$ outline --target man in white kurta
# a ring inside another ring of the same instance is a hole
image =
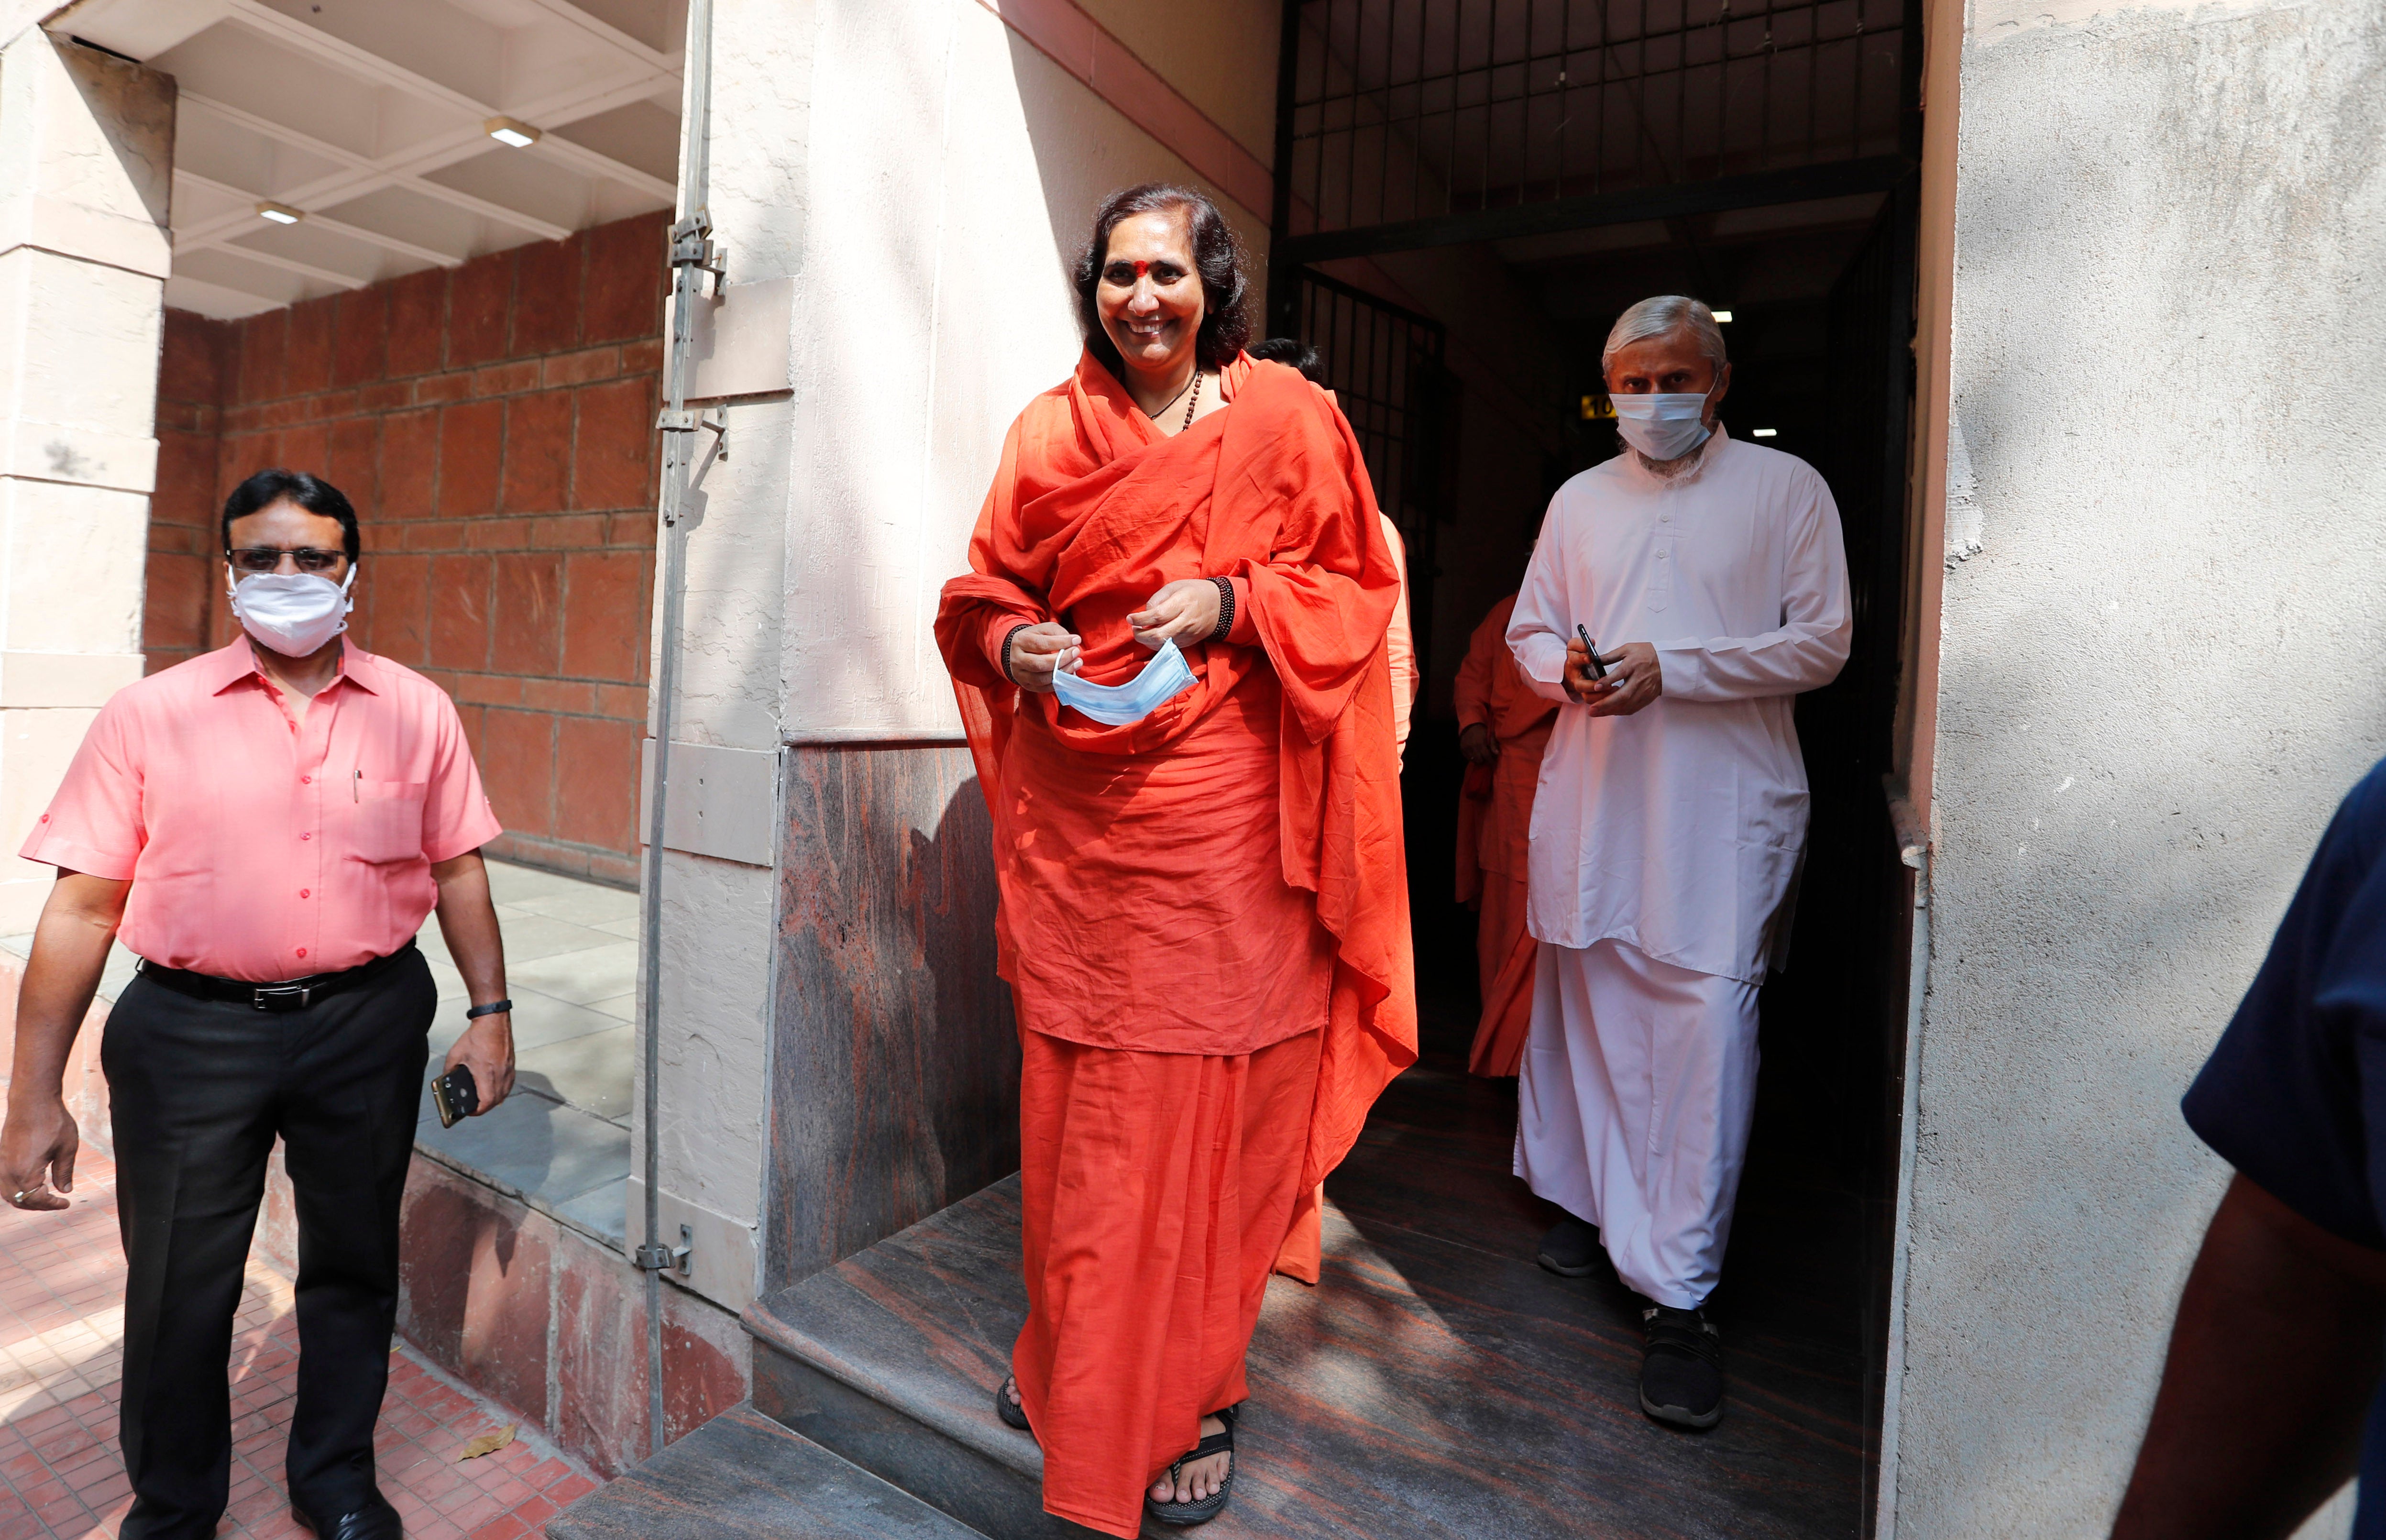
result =
[[[1523,672],[1538,692],[1563,703],[1544,757],[1531,822],[1528,929],[1541,945],[1532,1022],[1522,1070],[1515,1169],[1536,1193],[1593,1227],[1622,1280],[1651,1301],[1651,1351],[1659,1323],[1719,1342],[1698,1310],[1716,1283],[1748,1137],[1757,1068],[1757,989],[1782,946],[1807,824],[1807,783],[1792,717],[1794,695],[1830,682],[1847,660],[1852,632],[1842,538],[1834,501],[1821,476],[1796,457],[1731,439],[1715,422],[1691,459],[1657,468],[1633,448],[1566,482],[1553,500],[1506,634]],[[1655,667],[1654,697],[1630,714],[1599,714],[1570,694],[1563,678],[1578,624],[1608,657],[1630,650]],[[1664,1420],[1705,1427],[1721,1415],[1718,1352],[1712,1407],[1676,1416],[1651,1399],[1644,1366],[1644,1408]]]

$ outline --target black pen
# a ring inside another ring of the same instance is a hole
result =
[[[1597,651],[1596,646],[1584,626],[1578,622],[1577,632],[1589,652],[1590,667],[1595,679],[1604,679],[1607,670]]]

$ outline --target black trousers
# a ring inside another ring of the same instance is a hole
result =
[[[400,1207],[420,1104],[437,988],[418,952],[369,983],[292,1012],[269,1014],[244,1004],[193,999],[136,976],[108,1014],[101,1053],[111,1097],[121,1238],[128,1260],[120,1441],[134,1497],[120,1540],[195,1540],[212,1535],[227,1504],[231,1430],[228,1365],[232,1328],[271,1147],[279,1134],[295,1195],[300,1248],[295,1301],[301,1351],[285,1472],[293,1504],[324,1521],[369,1506],[374,1498],[373,1434],[386,1383],[397,1295]]]

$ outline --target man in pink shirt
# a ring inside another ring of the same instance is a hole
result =
[[[347,498],[315,477],[276,469],[250,477],[226,501],[222,530],[241,639],[119,691],[101,711],[21,855],[58,867],[21,985],[5,1128],[0,1128],[0,1196],[26,1210],[67,1208],[79,1135],[59,1095],[63,1066],[116,935],[145,960],[107,1016],[101,1055],[110,1091],[122,1245],[128,1258],[121,1442],[134,1499],[121,1540],[192,1540],[213,1534],[228,1498],[230,1336],[270,1147],[282,1137],[300,1228],[296,1308],[302,1353],[285,1468],[292,1504],[323,1540],[398,1540],[400,1520],[375,1485],[372,1444],[396,1313],[399,1214],[438,992],[413,936],[433,910],[473,1003],[446,1068],[469,1070],[483,1113],[511,1089],[513,1058],[501,940],[479,847],[498,833],[452,702],[433,683],[342,637],[358,565],[358,528]]]

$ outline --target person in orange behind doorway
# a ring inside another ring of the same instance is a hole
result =
[[[991,812],[998,887],[998,954],[1022,1027],[1023,1254],[1029,1314],[992,1410],[1043,1446],[1045,1509],[1112,1536],[1212,1518],[1226,1504],[1235,1472],[1234,1418],[1247,1392],[1244,1360],[1270,1272],[1301,1203],[1350,1148],[1376,1094],[1415,1058],[1415,1011],[1386,630],[1400,590],[1355,438],[1331,400],[1294,369],[1246,356],[1245,279],[1229,226],[1202,194],[1151,184],[1107,199],[1074,274],[1086,348],[1072,378],[1031,401],[1012,428],[969,549],[970,572],[947,583],[936,627]]]
[[[1715,416],[1731,373],[1713,312],[1694,299],[1664,295],[1627,308],[1608,336],[1601,359],[1626,449],[1565,483],[1552,500],[1506,636],[1532,689],[1560,705],[1533,810],[1527,927],[1541,944],[1519,1099],[1515,1172],[1568,1216],[1541,1244],[1543,1265],[1587,1272],[1601,1245],[1621,1279],[1646,1298],[1640,1405],[1656,1421],[1693,1428],[1713,1427],[1724,1411],[1720,1334],[1701,1308],[1718,1280],[1750,1130],[1757,1070],[1757,988],[1785,955],[1790,906],[1807,832],[1807,784],[1792,716],[1795,695],[1829,683],[1848,659],[1852,633],[1846,558],[1835,503],[1820,474],[1790,455],[1731,440]]]
[[[509,1093],[514,1058],[500,934],[479,848],[499,833],[453,704],[413,671],[358,649],[342,633],[358,568],[358,521],[345,495],[307,473],[268,470],[236,487],[222,510],[226,578],[244,636],[119,691],[102,709],[20,855],[58,868],[19,990],[14,1066],[0,1146],[0,1191],[19,1209],[65,1208],[80,1135],[59,1096],[64,1062],[117,935],[144,960],[107,1017],[100,1057],[110,1092],[121,1236],[128,1262],[120,1438],[134,1499],[123,1540],[195,1540],[214,1534],[229,1496],[228,1352],[246,1255],[276,1136],[282,1139],[297,1211],[299,1370],[285,1465],[292,1506],[322,1540],[398,1540],[401,1521],[376,1484],[373,1449],[397,1303],[399,1221],[438,990],[413,936],[433,910],[474,1003],[446,1068],[469,1070],[483,1113]]]
[[[1497,603],[1475,630],[1453,687],[1461,752],[1468,766],[1462,788],[1456,858],[1457,900],[1478,909],[1476,951],[1482,1008],[1469,1059],[1470,1073],[1488,1077],[1517,1076],[1531,1020],[1537,943],[1526,927],[1530,817],[1544,751],[1559,707],[1535,693],[1518,671],[1504,638],[1516,600],[1513,594]]]

